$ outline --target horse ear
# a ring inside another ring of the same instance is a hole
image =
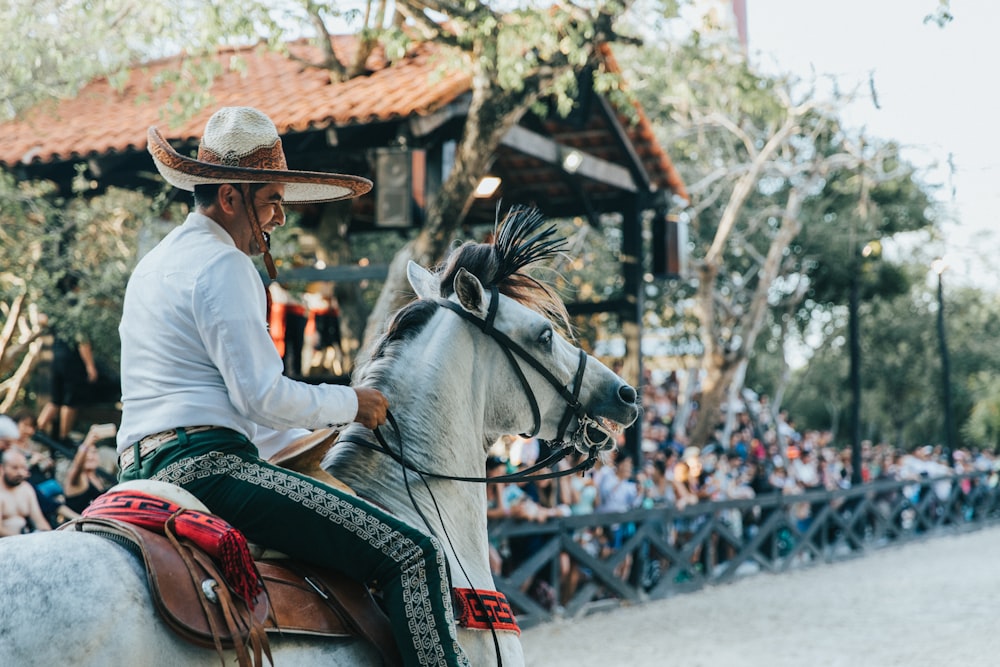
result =
[[[460,267],[454,279],[454,289],[460,304],[466,310],[481,317],[486,317],[486,307],[485,290],[477,277],[465,269]]]
[[[407,265],[407,275],[409,283],[418,297],[424,299],[432,299],[440,297],[440,287],[435,275],[425,268],[410,260]]]

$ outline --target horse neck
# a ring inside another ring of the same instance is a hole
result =
[[[486,374],[472,362],[482,363],[486,355],[476,348],[477,341],[451,316],[437,318],[388,365],[371,375],[373,385],[386,395],[400,432],[395,434],[390,426],[380,428],[389,445],[397,449],[402,439],[405,460],[420,470],[453,476],[482,477],[485,473],[485,452],[488,393],[486,383],[496,381],[497,374]],[[446,551],[453,586],[490,590],[495,588],[489,566],[485,484],[426,478],[427,485],[412,473],[404,477],[402,465],[387,455],[350,442],[354,438],[375,442],[370,432],[354,424],[341,437],[341,443],[333,448],[323,467],[368,499],[373,500],[412,525],[427,531],[422,517],[414,508],[404,479],[410,479],[409,489]],[[492,634],[480,630],[459,629],[459,640],[473,666],[497,664]],[[503,631],[496,636],[504,665],[523,666],[523,655],[517,635]]]
[[[471,364],[463,364],[461,359],[474,356],[458,351],[472,342],[451,336],[420,336],[387,368],[379,373],[372,384],[386,395],[399,433],[388,423],[379,430],[393,451],[401,452],[407,463],[422,471],[451,476],[482,477],[485,473],[484,428],[485,392],[478,389]],[[346,430],[323,467],[353,488],[360,496],[372,500],[414,526],[426,531],[425,516],[448,554],[456,587],[493,588],[489,567],[485,484],[460,482],[410,474],[404,478],[402,464],[387,455],[349,442],[358,438],[374,443],[370,432],[355,424]],[[411,494],[417,501],[420,512],[415,511]]]

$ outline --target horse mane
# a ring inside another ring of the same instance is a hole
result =
[[[374,361],[384,356],[390,344],[404,341],[417,335],[437,311],[438,305],[434,301],[426,300],[416,300],[403,307],[394,315],[385,333],[374,343],[370,359]]]
[[[563,332],[570,332],[569,316],[564,304],[553,288],[528,274],[525,270],[531,265],[556,257],[566,247],[565,239],[556,236],[556,229],[553,225],[544,226],[545,220],[538,210],[530,207],[516,206],[511,208],[504,218],[496,223],[490,242],[465,242],[455,249],[443,266],[435,271],[439,277],[441,297],[447,297],[454,293],[454,280],[460,267],[475,275],[486,288],[496,285],[501,293],[534,310],[559,325]],[[438,310],[438,304],[431,300],[415,300],[403,307],[394,315],[382,336],[374,342],[368,361],[359,371],[359,377],[379,374],[378,368],[385,368],[382,363],[399,344],[417,335]]]
[[[569,317],[564,304],[551,286],[542,282],[525,271],[529,266],[555,258],[566,248],[565,238],[557,237],[554,225],[545,226],[545,219],[536,208],[516,206],[511,208],[505,217],[495,225],[491,243],[465,242],[456,249],[439,272],[441,295],[448,298],[454,291],[454,279],[459,269],[464,268],[475,276],[488,288],[495,285],[500,292],[561,325],[565,331],[569,331]]]

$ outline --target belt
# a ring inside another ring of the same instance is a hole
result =
[[[164,444],[178,439],[179,428],[162,431],[145,437],[138,441],[139,460],[144,458]],[[123,470],[132,466],[135,461],[135,453],[136,449],[135,445],[131,445],[119,455],[119,468]],[[188,435],[223,428],[218,426],[207,425],[182,427],[184,432]]]

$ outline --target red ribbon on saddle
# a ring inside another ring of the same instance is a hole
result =
[[[98,497],[81,514],[86,517],[112,519],[132,524],[162,534],[166,533],[165,524],[173,517],[172,526],[177,537],[188,539],[214,559],[220,566],[228,584],[233,592],[251,605],[263,589],[245,538],[241,532],[219,517],[194,510],[186,509],[165,499],[136,491],[111,491]]]
[[[498,591],[492,590],[461,588],[453,588],[453,594],[458,625],[466,628],[488,630],[490,629],[512,631],[520,635],[520,629],[516,621],[512,608],[504,595]]]

